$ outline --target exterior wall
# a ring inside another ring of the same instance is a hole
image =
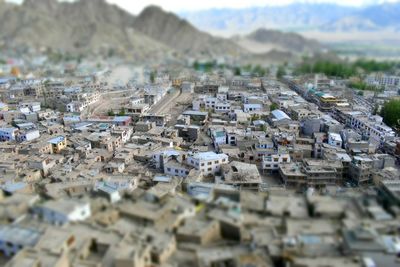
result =
[[[262,109],[262,105],[260,104],[245,104],[243,107],[244,112],[248,112],[261,111]]]
[[[277,155],[265,156],[263,157],[261,165],[263,170],[271,171],[275,171],[279,170],[279,165],[283,163],[290,163],[291,161],[290,155],[288,154],[275,154]]]
[[[229,112],[230,110],[230,104],[228,103],[216,103],[215,108],[214,107],[215,112],[221,112],[219,113]]]
[[[16,139],[16,134],[17,130],[15,127],[14,129],[10,131],[11,130],[1,130],[0,128],[0,141],[12,141]]]
[[[196,159],[192,157],[188,157],[187,163],[192,166],[198,170],[200,170],[203,175],[208,175],[213,174],[213,175],[219,171],[220,171],[220,165],[228,163],[228,156],[221,154],[220,153],[221,157],[218,159],[208,160],[200,159]]]
[[[17,139],[18,142],[29,141],[36,139],[40,137],[40,133],[39,130],[33,130],[25,132],[25,133],[18,136]]]
[[[71,213],[67,214],[57,211],[43,207],[39,208],[40,209],[39,213],[41,214],[44,221],[57,225],[61,225],[65,224],[69,222],[80,221],[84,220],[91,216],[90,204],[85,204],[83,205],[77,206]]]
[[[342,147],[342,140],[340,136],[341,135],[329,134],[328,137],[328,144],[332,146],[339,147],[339,148]]]
[[[182,166],[181,168],[174,166],[168,166],[168,164],[167,164],[164,169],[164,173],[169,175],[172,176],[187,177],[188,173],[189,175],[189,170],[185,168]]]

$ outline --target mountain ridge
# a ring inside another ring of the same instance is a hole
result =
[[[136,16],[129,13],[116,5],[110,4],[104,0],[80,0],[72,2],[59,2],[55,0],[26,0],[20,5],[6,3],[0,0],[0,41],[11,46],[41,49],[79,54],[90,53],[109,55],[118,55],[125,58],[143,60],[164,58],[169,55],[175,58],[193,57],[214,58],[229,56],[235,60],[243,58],[252,58],[253,54],[260,54],[265,61],[270,56],[274,61],[278,59],[280,54],[285,59],[291,56],[320,50],[318,43],[295,34],[264,30],[256,36],[240,37],[244,39],[248,39],[260,46],[265,46],[268,42],[273,44],[271,51],[263,51],[256,53],[252,49],[252,45],[245,45],[234,39],[217,37],[198,29],[186,20],[179,17],[156,6],[149,6]],[[260,37],[264,36],[262,40],[256,39]]]
[[[302,32],[309,31],[336,31],[345,32],[346,30],[353,31],[356,29],[369,31],[373,28],[376,30],[381,30],[391,26],[395,26],[400,24],[400,2],[393,3],[384,3],[360,7],[341,6],[337,4],[317,3],[297,3],[281,6],[269,6],[238,9],[213,9],[190,12],[182,12],[178,15],[188,20],[200,29],[226,36],[236,33],[246,34],[259,28],[277,29],[277,30]],[[348,29],[343,21],[349,21],[351,17],[357,17],[357,23],[358,27],[350,25]],[[374,25],[374,27],[366,27],[369,25]],[[338,27],[334,27],[337,23]]]

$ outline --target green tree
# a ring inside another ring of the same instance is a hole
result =
[[[241,71],[240,67],[235,67],[234,70],[234,75],[236,76],[240,76],[241,75]]]
[[[277,72],[276,77],[279,79],[286,75],[286,71],[284,67],[283,66],[279,66]]]
[[[150,74],[150,82],[153,83],[155,82],[155,77],[156,75],[154,71],[151,71]]]
[[[120,116],[125,116],[126,114],[125,108],[123,107],[122,107],[118,114]]]
[[[381,115],[383,118],[384,122],[388,125],[392,127],[397,126],[399,126],[400,114],[400,100],[393,99],[385,103],[381,111]]]
[[[261,77],[265,76],[266,72],[266,70],[259,65],[257,65],[253,68],[252,73],[253,75],[257,75]]]
[[[115,116],[115,114],[113,110],[111,108],[109,111],[108,109],[107,115],[110,116]]]
[[[267,130],[267,126],[264,124],[262,124],[261,127],[261,131],[262,131],[266,132]]]
[[[270,106],[270,111],[276,110],[280,107],[275,103],[272,103]]]

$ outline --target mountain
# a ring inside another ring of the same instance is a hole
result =
[[[353,7],[331,4],[301,3],[282,6],[271,6],[237,9],[213,9],[194,12],[186,12],[180,13],[180,16],[186,19],[201,29],[211,32],[228,35],[234,33],[247,33],[260,28],[279,29],[277,30],[304,32],[314,31],[329,32],[352,32],[356,31],[363,32],[378,31],[390,29],[397,27],[400,23],[400,2],[393,3],[385,3],[361,7]]]
[[[380,5],[372,6],[363,9],[357,13],[358,16],[372,21],[375,24],[381,28],[397,26],[400,24],[400,3],[385,3]]]
[[[358,16],[347,16],[349,17],[344,17],[337,20],[328,24],[324,25],[320,27],[320,30],[330,32],[365,32],[376,31],[380,29],[378,25],[375,24],[372,20]]]
[[[37,47],[45,47],[58,50],[76,53],[97,52],[101,51],[118,53],[126,55],[132,50],[132,57],[144,57],[149,54],[167,52],[167,47],[157,43],[134,29],[133,24],[135,17],[115,5],[111,5],[103,0],[82,0],[74,2],[59,2],[55,0],[27,0],[21,5],[15,5],[0,16],[0,39],[17,46]]]
[[[293,54],[313,54],[318,52],[322,52],[325,48],[318,42],[316,40],[304,38],[304,37],[296,33],[286,33],[275,30],[269,30],[261,28],[247,35],[240,37],[234,37],[233,40],[239,45],[253,53],[267,53],[271,51],[289,52]]]
[[[44,49],[55,52],[68,52],[74,54],[89,54],[118,55],[128,59],[141,60],[162,59],[168,57],[181,59],[187,56],[194,57],[210,58],[214,59],[223,56],[229,56],[238,61],[242,59],[258,60],[262,59],[263,63],[270,62],[286,61],[304,54],[310,54],[322,51],[322,46],[315,41],[306,39],[297,34],[261,29],[247,36],[232,38],[226,38],[216,37],[206,32],[199,30],[186,20],[155,6],[146,7],[137,17],[131,14],[115,5],[110,4],[103,0],[83,0],[58,2],[58,0],[25,0],[22,5],[10,4],[0,0],[0,42],[12,47]]]
[[[289,5],[257,7],[238,9],[214,9],[190,12],[183,12],[178,15],[186,19],[202,30],[219,34],[230,35],[234,33],[247,33],[255,30],[261,28],[275,29],[287,31],[296,31],[313,30],[320,25],[324,25],[341,18],[352,14],[358,10],[357,8],[337,5],[333,4],[322,4],[297,3]]]
[[[20,5],[10,4],[0,0],[0,40],[12,45],[38,48],[45,47],[53,50],[77,53],[99,52],[116,54],[137,59],[147,59],[151,57],[162,57],[173,52],[194,55],[200,54],[213,55],[223,55],[231,53],[235,55],[247,52],[229,40],[214,37],[209,34],[199,31],[186,21],[179,18],[173,14],[165,12],[159,8],[153,6],[146,9],[136,17],[115,5],[108,4],[105,0],[81,0],[70,2],[60,2],[56,0],[26,0]]]
[[[142,11],[135,21],[134,28],[146,35],[156,40],[185,54],[188,53],[219,55],[225,54],[230,55],[238,55],[244,52],[241,48],[229,40],[221,38],[214,37],[207,33],[198,30],[185,20],[178,18],[174,13],[167,13],[157,6],[149,6]]]

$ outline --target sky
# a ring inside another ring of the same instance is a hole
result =
[[[398,2],[399,0],[107,0],[107,2],[116,4],[134,14],[138,14],[145,7],[152,4],[160,6],[166,10],[176,12],[201,10],[213,8],[241,8],[271,5],[286,5],[286,4],[303,2],[310,3],[335,3],[350,6],[360,6],[383,3],[386,2]],[[10,2],[16,2],[20,3],[22,0],[7,0]]]

